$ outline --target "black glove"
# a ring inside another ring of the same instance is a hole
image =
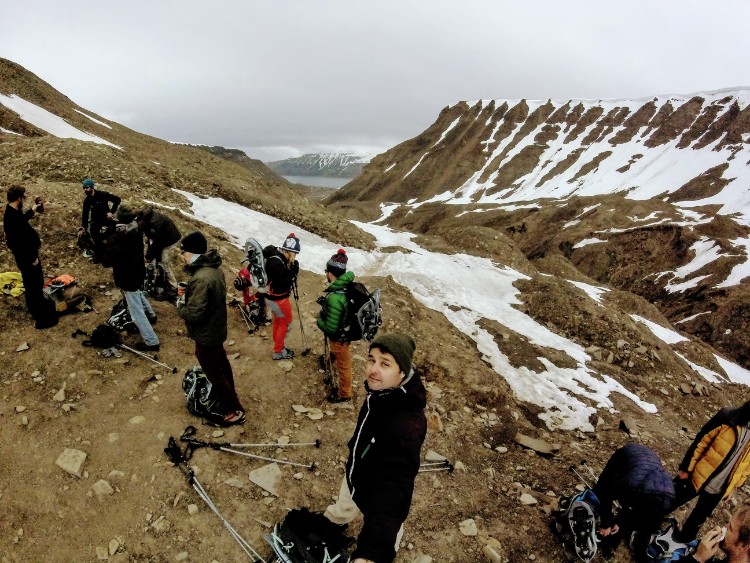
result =
[[[325,295],[321,295],[316,299],[316,303],[322,306],[324,306],[326,302],[326,297]]]

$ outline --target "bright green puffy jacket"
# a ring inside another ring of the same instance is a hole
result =
[[[323,303],[320,315],[317,321],[318,328],[323,331],[326,336],[335,340],[339,335],[342,321],[346,319],[347,309],[347,301],[344,293],[343,288],[354,280],[355,276],[353,272],[347,271],[342,275],[331,283],[325,291],[327,294]]]

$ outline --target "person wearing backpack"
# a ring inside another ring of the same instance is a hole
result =
[[[148,240],[145,258],[147,262],[156,261],[157,265],[162,266],[167,282],[172,291],[176,293],[177,287],[177,281],[169,263],[169,257],[181,239],[181,233],[173,221],[167,216],[155,210],[150,206],[146,206],[136,214],[139,227]]]
[[[25,187],[14,185],[7,190],[7,199],[8,203],[5,210],[3,225],[7,245],[12,252],[23,281],[24,293],[27,309],[34,319],[36,329],[44,329],[52,327],[58,324],[58,317],[53,304],[46,299],[43,292],[44,276],[39,254],[41,240],[36,230],[29,224],[29,220],[34,216],[39,204],[34,204],[31,209],[24,211],[23,207],[27,198]]]
[[[145,264],[143,256],[143,239],[135,219],[135,214],[127,204],[121,204],[116,213],[116,228],[105,240],[103,244],[104,253],[100,257],[104,267],[112,267],[115,286],[122,291],[131,319],[136,326],[143,340],[134,346],[138,351],[160,351],[160,342],[152,326],[157,320],[156,314],[141,288],[145,274]]]
[[[86,195],[83,203],[82,216],[82,225],[79,230],[79,236],[88,233],[94,243],[94,255],[92,259],[92,263],[99,263],[104,250],[103,246],[107,233],[108,227],[114,227],[115,221],[114,215],[121,201],[120,197],[102,190],[96,190],[94,181],[89,178],[82,182],[83,191]]]
[[[712,563],[722,561],[729,563],[750,563],[750,504],[743,504],[735,511],[726,527],[715,527],[702,538],[695,552],[680,560],[685,563]],[[723,559],[715,558],[720,549],[728,556]]]
[[[330,343],[330,359],[333,364],[338,375],[338,389],[332,390],[326,399],[333,404],[352,400],[352,356],[349,342],[342,338],[342,325],[346,319],[347,313],[347,300],[345,289],[354,280],[355,276],[353,272],[347,270],[348,258],[344,249],[340,249],[327,261],[325,271],[327,280],[329,284],[325,291],[326,295],[320,298],[322,309],[316,324]]]
[[[743,485],[750,474],[750,400],[740,407],[734,408],[728,407],[722,409],[705,424],[698,433],[679,466],[675,482],[677,496],[673,510],[683,505],[697,496],[698,501],[680,530],[674,536],[681,541],[689,541],[696,537],[701,526],[723,499],[727,502],[733,495],[735,490]]]
[[[594,493],[600,502],[600,522],[599,535],[604,538],[610,538],[603,542],[603,547],[614,549],[621,538],[626,537],[632,532],[637,532],[632,547],[636,560],[642,560],[651,537],[659,528],[664,518],[670,510],[675,497],[674,486],[670,475],[664,468],[657,454],[649,448],[640,444],[627,444],[614,452],[593,488]],[[613,512],[613,504],[616,499],[622,507],[615,518]]]
[[[188,334],[195,342],[195,355],[206,377],[211,382],[211,398],[219,402],[220,414],[209,419],[210,423],[222,426],[230,426],[244,423],[246,418],[245,411],[236,393],[232,368],[223,345],[227,337],[226,283],[221,268],[222,261],[216,249],[208,249],[206,237],[199,231],[194,231],[182,238],[180,245],[186,270],[191,276],[186,288],[178,287],[177,313],[185,322]]]
[[[274,344],[272,356],[273,360],[293,359],[294,352],[285,346],[285,339],[293,319],[291,305],[289,298],[299,272],[299,264],[296,259],[301,247],[299,239],[291,232],[279,248],[270,245],[264,248],[265,268],[268,278],[268,287],[266,295],[267,305],[273,315],[272,332]]]
[[[349,451],[344,477],[337,501],[326,509],[324,516],[343,528],[358,515],[362,514],[364,522],[351,558],[352,563],[387,563],[394,560],[403,531],[403,525],[409,513],[416,477],[419,470],[421,450],[426,434],[426,391],[413,361],[416,344],[410,336],[395,332],[381,335],[375,338],[370,346],[365,370],[367,395],[359,413],[354,433],[348,443]]]

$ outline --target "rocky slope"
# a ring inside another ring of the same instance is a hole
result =
[[[239,267],[242,253],[224,231],[197,221],[179,190],[229,200],[307,228],[335,243],[369,250],[372,238],[325,207],[306,200],[295,190],[195,148],[169,144],[94,116],[13,63],[0,60],[0,95],[21,97],[116,146],[53,136],[0,103],[0,184],[21,183],[47,200],[46,213],[33,221],[43,240],[42,260],[47,274],[73,273],[80,279],[80,289],[92,297],[96,311],[63,316],[59,326],[42,333],[34,330],[22,300],[2,293],[0,312],[0,503],[0,561],[239,561],[243,556],[237,545],[162,452],[170,435],[178,438],[188,424],[197,425],[199,439],[246,443],[323,440],[320,449],[271,448],[258,454],[316,466],[312,471],[281,464],[278,488],[272,493],[254,485],[247,476],[268,462],[206,449],[197,452],[190,463],[221,513],[267,558],[262,538],[290,507],[307,506],[321,511],[338,491],[346,448],[361,402],[365,343],[354,344],[355,408],[329,406],[317,361],[324,348],[315,324],[316,299],[324,286],[323,274],[303,271],[299,282],[301,294],[289,343],[299,351],[309,345],[313,353],[285,363],[270,360],[270,327],[250,336],[236,310],[230,307],[228,348],[240,397],[250,413],[246,425],[217,433],[186,412],[181,385],[183,371],[195,362],[192,344],[171,304],[154,302],[162,346],[158,361],[178,368],[177,374],[134,354],[108,359],[81,345],[76,328],[89,332],[106,318],[118,296],[109,271],[82,259],[72,237],[80,217],[80,180],[87,176],[136,204],[145,199],[162,203],[184,233],[200,227],[219,251],[228,283]],[[592,407],[589,431],[557,429],[546,408],[519,398],[469,334],[458,331],[446,313],[429,308],[390,276],[362,280],[383,292],[385,329],[411,332],[419,343],[416,359],[427,385],[429,430],[425,448],[447,457],[458,466],[455,472],[420,474],[398,562],[481,561],[484,546],[493,545],[505,561],[562,561],[566,556],[547,528],[557,495],[569,493],[579,483],[569,469],[574,464],[589,478],[601,469],[615,447],[634,440],[656,449],[672,472],[695,431],[722,405],[750,400],[749,387],[727,382],[710,344],[692,336],[674,345],[665,342],[630,315],[637,314],[667,327],[670,310],[654,298],[663,312],[631,290],[656,291],[642,275],[653,261],[662,260],[661,269],[684,263],[699,236],[710,236],[728,249],[745,231],[736,223],[717,216],[698,228],[676,225],[678,214],[667,200],[640,202],[611,194],[458,216],[477,209],[436,203],[394,210],[387,222],[412,229],[422,247],[449,253],[457,250],[488,257],[520,273],[516,320],[533,321],[586,350],[589,383],[563,382],[566,393]],[[577,361],[560,350],[528,339],[519,325],[479,320],[508,359],[507,367],[537,378],[550,363],[573,370]],[[610,405],[596,403],[589,391],[609,376],[657,408],[655,413],[642,409],[625,393],[612,393]],[[55,463],[66,448],[87,454],[78,477]],[[519,443],[518,433],[555,446],[544,455]],[[646,219],[656,212],[672,220],[645,228],[627,217]],[[580,288],[600,283],[607,293],[598,303]],[[575,247],[586,237],[609,229],[606,242]],[[0,271],[14,270],[13,258],[0,244]],[[685,361],[722,375],[711,384]],[[733,249],[722,259],[727,269],[738,260]],[[621,548],[611,561],[629,561],[626,548]],[[730,317],[731,289],[726,289],[724,314]],[[720,298],[704,291],[717,307]]]
[[[376,157],[362,175],[327,199],[331,207],[350,217],[373,219],[379,215],[378,201],[398,203],[384,222],[413,232],[435,234],[454,243],[452,248],[484,253],[485,247],[469,248],[453,233],[468,226],[486,228],[492,237],[506,237],[543,272],[549,262],[563,261],[577,272],[601,284],[631,292],[653,302],[676,327],[699,338],[746,367],[750,367],[750,341],[747,337],[750,319],[744,312],[749,289],[732,271],[746,263],[750,210],[747,206],[750,153],[750,94],[745,90],[731,90],[685,96],[656,97],[649,100],[540,102],[487,101],[456,104],[443,110],[434,124],[420,135]],[[713,248],[714,259],[698,264],[702,247]]]

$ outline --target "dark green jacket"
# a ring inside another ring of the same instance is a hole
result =
[[[215,249],[210,249],[207,253],[200,255],[198,259],[184,268],[191,275],[185,295],[185,303],[178,305],[178,314],[185,321],[189,336],[198,344],[202,346],[214,346],[223,344],[227,337],[226,283],[220,267],[222,262],[220,257]]]
[[[327,294],[323,303],[322,307],[317,323],[318,328],[323,331],[325,335],[334,340],[339,336],[342,321],[346,319],[347,311],[347,300],[343,290],[344,287],[353,282],[355,276],[353,272],[347,271],[331,283],[325,291]]]

